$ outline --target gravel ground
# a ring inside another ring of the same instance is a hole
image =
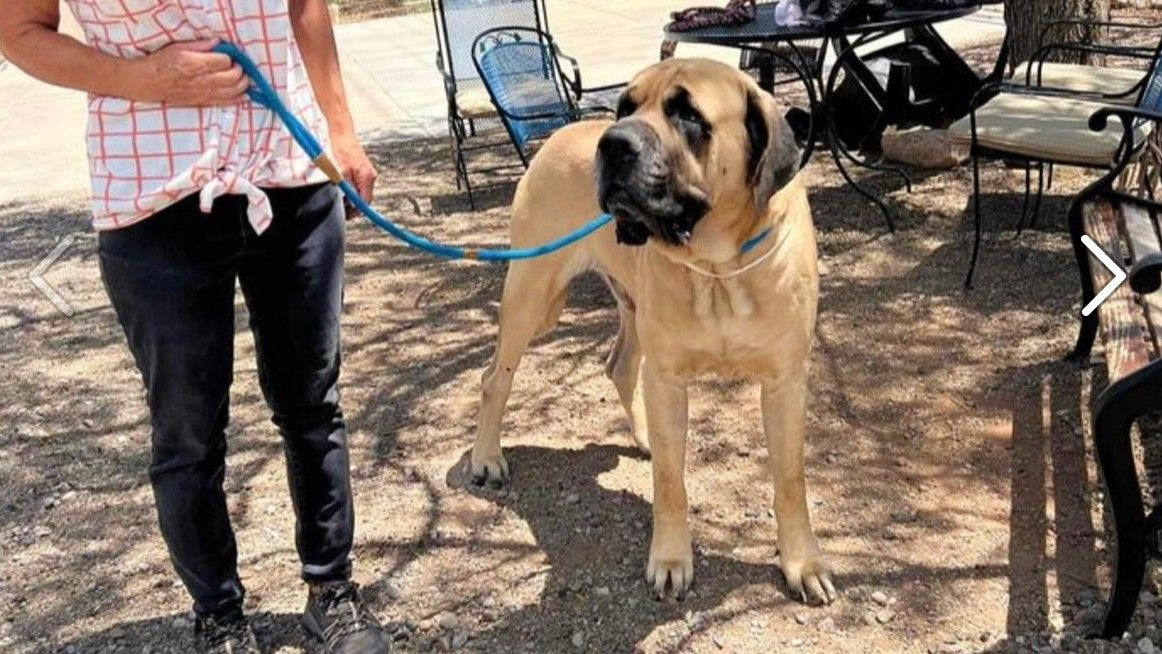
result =
[[[806,169],[826,269],[811,386],[807,481],[814,520],[843,596],[830,608],[803,607],[788,596],[775,564],[774,531],[756,391],[747,384],[706,380],[692,392],[689,477],[698,582],[685,603],[654,603],[643,581],[649,522],[649,464],[632,449],[620,406],[601,369],[616,329],[615,307],[596,278],[578,280],[560,328],[531,351],[516,382],[504,440],[515,479],[505,491],[478,490],[464,479],[480,374],[491,352],[503,272],[500,268],[436,262],[405,250],[360,222],[350,226],[345,328],[344,401],[351,428],[358,509],[357,575],[405,651],[544,652],[911,652],[1154,651],[1162,612],[1155,594],[1147,594],[1129,636],[1119,643],[1082,642],[1077,633],[1100,615],[1109,576],[1105,510],[1087,439],[1090,400],[1102,386],[1102,368],[1063,363],[1077,326],[1077,278],[1064,224],[1067,201],[1088,178],[1061,170],[1036,228],[1015,234],[1022,176],[995,163],[985,168],[988,239],[976,292],[961,288],[970,246],[967,170],[917,174],[911,195],[890,175],[863,175],[899,212],[899,233],[886,235],[880,216],[843,184],[821,156]],[[190,652],[188,598],[175,582],[156,527],[146,475],[148,431],[139,381],[101,287],[82,198],[33,198],[0,205],[0,498],[0,650],[8,652]],[[242,572],[261,637],[273,652],[312,651],[296,622],[305,595],[297,579],[291,515],[278,439],[260,400],[244,306],[240,305],[228,489],[240,545]],[[380,207],[420,231],[450,242],[502,243],[511,175],[483,195],[486,210],[469,212],[453,181],[446,142],[438,140],[375,148],[383,171]],[[81,235],[47,276],[74,310],[63,316],[27,282],[27,273],[54,245],[75,232]]]

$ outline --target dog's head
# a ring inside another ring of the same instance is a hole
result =
[[[793,179],[799,167],[800,153],[791,130],[771,95],[761,90],[750,77],[723,64],[703,59],[671,59],[646,69],[632,80],[620,101],[617,122],[609,128],[600,141],[597,152],[599,197],[602,209],[616,218],[618,241],[630,245],[642,245],[651,237],[671,246],[686,245],[693,237],[695,226],[702,220],[740,221],[765,211],[770,198]]]

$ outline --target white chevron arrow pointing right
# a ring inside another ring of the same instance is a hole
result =
[[[1112,293],[1127,279],[1127,273],[1113,261],[1111,257],[1087,235],[1081,235],[1081,241],[1101,262],[1115,277],[1082,309],[1082,315],[1088,317],[1109,298]]]

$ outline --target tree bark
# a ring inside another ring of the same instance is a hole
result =
[[[1011,60],[1014,64],[1027,61],[1040,46],[1039,40],[1044,27],[1053,21],[1070,18],[1081,18],[1093,20],[1109,20],[1110,0],[1006,0],[1005,5],[1005,17],[1010,36]],[[1075,26],[1068,28],[1060,28],[1050,31],[1047,42],[1080,42],[1091,43],[1097,41],[1104,30]],[[1090,63],[1094,58],[1077,53],[1057,52],[1049,60],[1082,63]]]

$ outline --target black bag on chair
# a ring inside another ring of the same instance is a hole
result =
[[[809,20],[849,25],[869,22],[882,18],[892,7],[891,0],[808,0],[803,5],[804,17]]]

